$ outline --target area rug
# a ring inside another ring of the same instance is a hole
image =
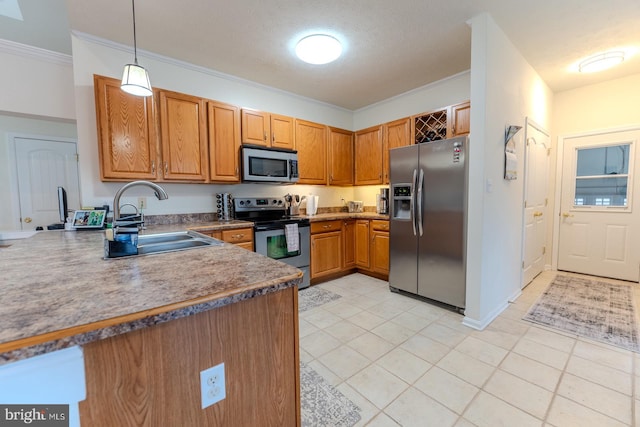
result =
[[[316,286],[312,286],[304,289],[299,290],[298,299],[299,313],[319,306],[334,300],[341,298],[341,295],[335,293]]]
[[[640,352],[637,323],[634,305],[633,290],[631,285],[608,283],[596,280],[562,275],[558,275],[529,311],[522,319],[553,328],[573,333],[579,336],[606,343],[636,352]]]
[[[360,409],[329,383],[308,365],[301,363],[300,368],[302,427],[322,427],[326,426],[337,427],[351,427],[361,420]]]

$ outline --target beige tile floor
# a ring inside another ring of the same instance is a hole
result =
[[[522,295],[482,332],[461,325],[462,315],[434,305],[389,292],[387,282],[356,274],[318,285],[343,297],[300,314],[300,342],[302,359],[361,408],[361,420],[357,426],[456,427],[538,426],[559,427],[640,426],[640,355],[614,347],[534,325],[521,319],[554,277],[556,272],[544,272],[524,289]]]

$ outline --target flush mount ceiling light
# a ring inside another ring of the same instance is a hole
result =
[[[133,22],[134,56],[134,63],[125,65],[121,85],[121,89],[126,92],[136,96],[152,96],[152,91],[149,76],[147,70],[138,64],[137,57],[136,32],[135,19],[135,7],[134,0],[132,0]]]
[[[612,51],[595,55],[584,60],[579,63],[579,71],[585,73],[589,73],[601,71],[612,67],[624,61],[625,57],[625,53],[622,51]]]
[[[323,34],[315,34],[302,38],[297,44],[295,50],[298,57],[303,61],[308,63],[317,65],[329,63],[337,59],[342,54],[342,47],[340,42],[335,38],[331,36]]]

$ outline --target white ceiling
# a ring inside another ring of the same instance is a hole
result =
[[[136,0],[136,15],[138,48],[198,65],[349,109],[354,110],[469,69],[470,65],[471,31],[466,21],[481,12],[488,12],[553,91],[557,92],[640,72],[640,52],[617,68],[599,74],[581,75],[568,71],[569,66],[585,56],[616,47],[633,46],[640,50],[640,0],[319,0]],[[0,37],[70,54],[69,28],[123,44],[132,45],[131,0],[19,0],[25,22],[0,16]],[[303,64],[293,56],[294,43],[303,36],[318,31],[328,31],[344,42],[344,55],[334,63],[318,66]]]

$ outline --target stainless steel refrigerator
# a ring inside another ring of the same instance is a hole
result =
[[[408,292],[462,309],[465,305],[466,286],[465,281],[465,242],[467,170],[465,156],[469,138],[465,137],[434,141],[390,150],[390,190],[391,195],[390,212],[390,266],[389,281],[391,290]]]

